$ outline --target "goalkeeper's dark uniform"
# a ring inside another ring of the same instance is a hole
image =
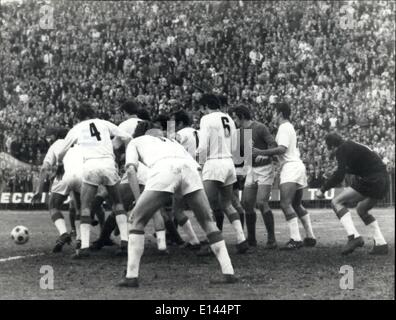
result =
[[[381,199],[385,197],[389,188],[389,180],[385,165],[377,153],[376,153],[366,146],[349,140],[342,143],[337,149],[335,155],[338,162],[338,168],[334,173],[325,183],[320,190],[324,192],[334,187],[343,181],[345,174],[350,174],[354,175],[351,185],[352,188],[361,194],[366,197],[377,199]]]

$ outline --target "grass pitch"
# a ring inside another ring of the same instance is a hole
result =
[[[167,256],[158,256],[151,223],[146,230],[146,245],[140,268],[140,289],[120,289],[115,286],[121,279],[126,266],[126,258],[114,257],[115,247],[106,247],[101,251],[93,254],[88,260],[76,261],[70,259],[74,247],[66,246],[61,254],[52,254],[51,250],[57,237],[57,233],[46,211],[0,211],[0,299],[163,299],[167,300],[200,299],[260,300],[265,299],[394,299],[394,277],[395,273],[394,258],[394,208],[372,210],[391,248],[389,255],[376,257],[368,255],[373,243],[369,235],[369,231],[354,212],[353,217],[357,228],[364,238],[366,246],[345,257],[340,254],[342,247],[346,241],[346,235],[334,213],[329,209],[310,210],[314,229],[318,240],[317,248],[304,248],[294,252],[270,251],[264,250],[266,234],[262,219],[258,214],[257,225],[258,247],[243,256],[236,253],[234,237],[230,223],[225,219],[224,234],[235,270],[241,282],[230,285],[209,285],[209,278],[220,273],[219,265],[214,257],[197,257],[194,252],[173,246],[169,247],[171,254]],[[25,225],[30,230],[30,241],[24,245],[17,245],[12,242],[9,234],[15,225]],[[354,290],[340,290],[340,268],[344,265],[352,266],[354,273]],[[280,245],[288,240],[287,225],[280,210],[274,210],[277,240]],[[40,279],[43,275],[40,271],[41,266],[51,266],[54,271],[54,290],[44,290],[40,288]],[[193,227],[202,240],[203,234],[196,221],[192,218]],[[98,230],[94,227],[91,236],[91,242],[97,238]],[[23,256],[12,261],[7,258]]]

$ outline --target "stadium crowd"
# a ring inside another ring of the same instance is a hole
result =
[[[51,142],[46,130],[53,127],[71,127],[75,122],[74,115],[81,102],[88,102],[97,109],[99,116],[118,124],[121,119],[117,107],[122,97],[135,97],[152,115],[160,113],[166,114],[181,108],[190,110],[197,126],[202,112],[197,102],[203,91],[212,91],[227,96],[228,106],[243,104],[252,109],[255,119],[268,124],[275,135],[276,130],[271,123],[271,105],[279,99],[287,100],[293,107],[292,119],[298,134],[299,147],[308,172],[310,187],[320,186],[325,175],[335,164],[328,159],[323,138],[328,131],[336,130],[347,137],[368,145],[378,152],[393,172],[395,167],[394,118],[395,93],[394,2],[270,1],[261,2],[221,1],[154,2],[150,1],[115,2],[59,1],[25,1],[21,4],[12,3],[2,9],[0,19],[1,53],[0,116],[0,151],[9,153],[20,160],[33,165],[40,165]],[[6,172],[12,187],[30,189],[29,180],[20,183],[18,179],[32,180],[32,173]],[[43,19],[44,12],[39,10],[46,2],[53,6],[53,22]]]

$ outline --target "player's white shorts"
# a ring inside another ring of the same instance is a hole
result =
[[[150,191],[157,191],[173,193],[178,193],[184,196],[195,191],[203,189],[203,185],[196,165],[192,161],[176,158],[171,158],[169,159],[165,159],[158,161],[151,169],[150,167],[148,178],[145,186],[145,190]]]
[[[224,186],[231,185],[237,181],[235,168],[233,162],[231,158],[227,159],[210,159],[205,162],[202,173],[202,177],[203,181],[211,180],[212,181],[217,181],[221,182]]]
[[[259,185],[272,185],[274,181],[274,173],[273,166],[274,165],[270,164],[269,165],[254,167],[248,167],[245,184],[246,186],[258,184]]]
[[[55,178],[51,187],[51,193],[57,193],[66,196],[72,191],[79,193],[81,192],[81,188],[82,182],[81,175],[76,175],[72,174],[74,175],[64,175],[62,179]]]
[[[298,190],[299,189],[305,188],[307,185],[307,181],[306,170],[305,166],[303,162],[299,162],[295,161],[297,162],[286,162],[282,167],[280,171],[280,184],[289,183],[287,182],[297,183],[299,186]]]
[[[140,165],[138,167],[137,176],[138,184],[141,185],[146,185],[149,173],[149,169],[147,166],[138,164]],[[126,184],[130,183],[128,181],[127,173],[124,173],[124,174],[122,177],[120,184]]]
[[[83,165],[83,182],[92,185],[96,186],[103,185],[108,186],[112,186],[118,183],[120,179],[114,160],[110,158],[103,158],[99,159],[90,159],[85,161]]]

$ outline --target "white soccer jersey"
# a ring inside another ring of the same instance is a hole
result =
[[[199,131],[193,128],[189,127],[179,130],[177,133],[176,139],[186,150],[193,158],[196,158],[196,152],[198,148],[200,139],[199,136]]]
[[[283,123],[279,126],[277,134],[275,139],[278,145],[279,146],[283,146],[287,148],[286,152],[283,154],[278,156],[281,166],[288,162],[301,162],[299,150],[297,146],[297,136],[294,128],[292,124],[288,122]]]
[[[58,156],[60,152],[63,148],[64,142],[66,140],[62,139],[58,139],[50,146],[43,161],[43,164],[48,162],[49,166],[53,166],[57,165],[58,161]]]
[[[115,125],[108,121],[97,119],[93,119],[89,120],[85,120],[78,124],[70,130],[65,139],[65,145],[63,151],[67,150],[75,143],[81,146],[84,161],[91,159],[106,158],[114,159],[113,145],[111,139],[112,136],[119,137],[122,139],[128,139],[130,138],[129,134],[120,129]]]
[[[82,177],[83,171],[83,162],[84,162],[82,150],[80,146],[78,145],[74,145],[73,147],[69,149],[64,157],[63,161],[64,167],[65,175],[75,175],[79,177]]]
[[[139,161],[141,162],[149,168],[152,168],[159,160],[173,158],[187,159],[193,161],[198,166],[198,165],[185,149],[177,142],[163,137],[156,137],[148,135],[144,135],[134,139],[128,144],[126,151],[126,167],[133,165],[138,168]]]
[[[213,112],[202,117],[200,123],[200,139],[198,153],[206,155],[207,160],[212,159],[218,159],[231,158],[232,156],[233,143],[236,143],[236,127],[234,122],[230,116],[222,112]]]
[[[131,118],[124,121],[117,127],[121,130],[129,134],[131,139],[132,139],[135,132],[137,126],[139,122],[143,121],[142,120],[138,118]],[[120,139],[116,138],[117,139],[113,139],[113,144],[114,148],[118,148],[122,145],[122,141]]]

